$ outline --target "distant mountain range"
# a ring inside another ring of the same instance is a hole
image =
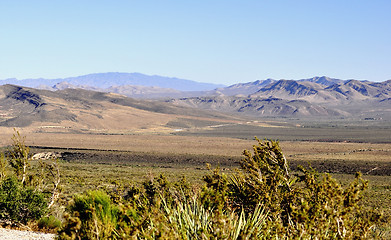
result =
[[[315,77],[307,79],[293,80],[280,80],[268,79],[245,83],[239,83],[227,87],[215,84],[201,83],[182,79],[143,75],[138,73],[102,73],[62,79],[32,79],[18,80],[14,79],[0,80],[0,84],[8,83],[32,87],[51,91],[43,91],[44,95],[62,97],[67,89],[83,89],[88,96],[92,96],[91,90],[97,92],[117,93],[127,97],[156,99],[155,103],[160,102],[172,107],[176,105],[180,109],[200,109],[217,111],[232,114],[236,114],[254,117],[278,117],[317,118],[321,117],[373,119],[391,119],[391,80],[382,82],[376,82],[352,80],[344,80],[326,77]],[[39,103],[35,98],[28,98],[30,108],[34,102]],[[8,96],[3,102],[3,110],[5,104],[10,101]],[[18,98],[19,101],[27,101],[22,98]],[[21,107],[21,111],[28,110]],[[149,101],[147,105],[152,105]]]
[[[204,83],[183,79],[159,76],[155,75],[152,76],[139,73],[126,73],[111,72],[107,73],[97,73],[74,77],[53,79],[46,79],[42,78],[34,79],[24,79],[20,80],[13,78],[2,80],[0,80],[0,85],[9,84],[36,88],[57,90],[55,86],[60,83],[65,84],[72,88],[79,88],[86,89],[90,88],[95,89],[105,89],[114,87],[130,85],[134,86],[155,87],[174,89],[178,91],[202,91],[211,90],[220,87],[224,87],[224,85],[218,84]]]

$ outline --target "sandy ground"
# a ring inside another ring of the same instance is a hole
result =
[[[53,234],[41,233],[39,232],[25,231],[8,229],[0,228],[0,239],[5,240],[16,240],[14,239],[21,240],[51,240],[55,239],[55,235]]]

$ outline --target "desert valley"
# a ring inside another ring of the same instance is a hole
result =
[[[167,85],[170,79],[164,77],[122,73],[90,74],[69,79],[45,80],[2,80],[0,88],[0,124],[1,134],[0,143],[4,150],[13,143],[11,139],[16,130],[26,137],[25,142],[32,154],[41,153],[54,153],[58,157],[61,170],[62,188],[59,202],[65,205],[77,194],[94,189],[109,189],[128,184],[139,184],[163,173],[172,182],[184,177],[192,184],[202,186],[202,177],[209,172],[209,168],[219,167],[226,174],[234,173],[239,167],[245,148],[250,150],[256,142],[253,138],[278,140],[292,171],[299,171],[299,166],[312,167],[322,173],[330,173],[343,185],[350,181],[356,172],[361,172],[370,182],[369,189],[364,196],[365,204],[377,207],[389,217],[391,168],[391,81],[379,82],[334,79],[325,77],[297,80],[259,80],[247,83],[240,83],[225,87],[192,82],[194,91],[181,88],[188,80],[176,79],[174,84]]]
[[[391,1],[256,1],[46,1],[0,1],[0,78],[0,239],[59,240],[155,240],[326,239],[391,239],[391,92],[390,43]]]

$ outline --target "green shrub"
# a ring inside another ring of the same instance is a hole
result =
[[[229,194],[228,187],[228,178],[225,174],[221,173],[219,167],[213,170],[212,174],[204,176],[203,179],[206,184],[201,191],[201,195],[200,199],[204,206],[207,208],[213,209],[221,211],[230,207],[228,195]]]
[[[30,164],[30,160],[31,160],[29,155],[30,151],[29,147],[25,145],[25,137],[22,137],[19,132],[15,130],[15,132],[12,138],[13,143],[9,152],[9,162],[15,173],[18,178],[21,178],[21,183],[24,184],[27,179],[27,168],[28,168]]]
[[[243,207],[247,212],[251,212],[260,203],[264,204],[273,213],[279,213],[287,210],[295,192],[291,185],[296,181],[290,174],[287,162],[279,146],[278,142],[270,141],[261,141],[257,139],[258,145],[253,145],[253,155],[250,151],[244,150],[244,157],[240,163],[242,171],[238,171],[230,177],[229,192],[233,207]]]
[[[31,220],[38,220],[47,210],[47,204],[44,197],[42,193],[28,187],[23,187],[21,183],[14,177],[9,177],[1,182],[0,191],[0,218],[5,220],[9,220],[19,222],[25,224]]]
[[[61,225],[61,221],[59,219],[52,215],[48,216],[46,216],[41,218],[38,222],[38,227],[42,229],[56,230],[60,229]]]
[[[64,227],[60,232],[60,239],[85,239],[106,239],[112,237],[116,230],[119,211],[118,207],[112,204],[110,197],[105,193],[101,191],[90,191],[83,195],[76,195],[73,200],[73,202],[69,207],[69,211],[70,215],[65,216],[67,221],[64,226]]]
[[[241,168],[227,180],[221,181],[227,177],[215,171],[204,179],[207,185],[202,194],[210,196],[209,201],[216,205],[228,203],[233,211],[244,208],[246,214],[252,214],[258,204],[262,204],[269,216],[264,231],[268,231],[273,236],[293,238],[310,238],[325,239],[348,238],[357,238],[368,236],[371,229],[379,220],[380,215],[369,209],[362,209],[359,205],[363,192],[367,187],[367,181],[363,180],[360,174],[357,174],[355,180],[345,189],[334,179],[329,174],[320,174],[313,169],[307,170],[301,166],[300,173],[295,175],[291,174],[286,160],[277,141],[261,141],[257,139],[258,145],[253,145],[253,153],[244,150],[244,157],[241,162]],[[217,193],[214,197],[210,192]]]

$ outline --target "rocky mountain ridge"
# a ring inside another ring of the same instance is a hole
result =
[[[318,117],[327,116],[332,117],[381,118],[391,118],[391,107],[389,99],[391,98],[391,80],[380,82],[349,80],[344,81],[336,79],[332,79],[323,77],[306,80],[281,80],[277,81],[273,80],[257,81],[249,83],[233,85],[223,89],[218,89],[219,94],[212,96],[174,99],[170,101],[180,105],[198,107],[205,109],[210,109],[228,112],[234,112],[245,113],[252,116]]]

